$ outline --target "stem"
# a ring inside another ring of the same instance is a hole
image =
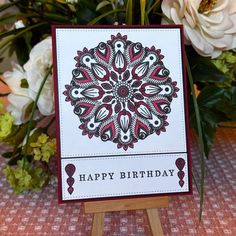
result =
[[[198,185],[196,177],[194,173],[194,172],[198,172],[196,171],[195,170],[193,166],[192,169],[192,174],[193,180],[196,186],[198,192],[200,195],[200,190]]]
[[[119,22],[118,17],[119,19],[118,14],[117,12],[114,17],[114,23],[117,22]],[[112,9],[115,10],[117,9],[117,5],[116,1],[115,4],[111,2]]]
[[[48,77],[52,70],[52,65],[51,65],[46,74],[41,84],[35,100],[33,104],[33,106],[31,116],[29,120],[29,121],[27,129],[26,138],[25,150],[23,158],[23,170],[25,167],[25,165],[27,154],[29,144],[29,140],[30,134],[32,128],[34,117],[35,112],[37,107],[37,103],[39,99],[41,93],[45,83]]]
[[[17,19],[24,18],[28,18],[39,17],[39,16],[33,13],[16,13],[18,14],[9,15],[1,17],[0,18],[0,22],[2,23],[6,22],[7,24],[8,20],[12,20],[13,21],[14,19],[14,23]]]
[[[147,14],[145,14],[145,24],[148,25],[150,24],[150,22]]]
[[[160,0],[156,0],[156,1],[147,11],[147,15],[150,14],[151,11],[157,6],[161,3]]]
[[[124,12],[124,10],[120,9],[115,9],[117,10],[112,10],[105,13],[97,17],[88,23],[88,25],[93,25],[97,23],[98,21],[107,16],[113,14],[120,12]]]
[[[128,25],[132,25],[133,21],[133,2],[132,0],[128,0],[126,9],[126,22]]]
[[[141,25],[144,25],[145,23],[145,12],[146,4],[146,0],[140,0],[141,15]]]
[[[200,165],[201,169],[200,182],[200,206],[199,217],[199,221],[201,221],[202,217],[203,208],[204,196],[204,190],[205,170],[205,157],[203,137],[201,122],[201,119],[199,109],[195,92],[194,87],[193,79],[189,62],[186,54],[185,53],[186,62],[186,66],[189,82],[190,87],[193,101],[195,113],[196,121],[197,125],[198,137],[198,141],[200,149]]]
[[[23,35],[25,33],[35,28],[39,27],[43,25],[48,24],[47,22],[43,22],[36,24],[22,29],[20,32],[15,34],[16,35],[12,35],[10,36],[14,38],[9,38],[11,39],[0,43],[0,49],[1,49],[7,45],[8,44],[12,42],[12,40]]]

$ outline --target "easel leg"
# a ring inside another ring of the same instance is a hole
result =
[[[128,199],[123,199],[98,201],[88,202],[84,203],[85,209],[85,213],[93,213],[94,215],[93,224],[92,229],[91,236],[102,236],[103,232],[105,212],[122,211],[142,209],[146,209],[151,229],[154,236],[164,236],[160,220],[158,210],[157,208],[168,207],[168,201],[169,203],[168,197],[149,197],[151,198],[144,197],[146,198]]]
[[[153,236],[164,236],[160,220],[159,216],[158,209],[154,208],[156,209],[146,209],[149,221],[150,226],[152,231]]]
[[[93,222],[91,236],[101,236],[103,235],[104,221],[105,213],[101,212],[103,213],[94,213]]]

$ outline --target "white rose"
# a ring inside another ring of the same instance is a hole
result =
[[[52,64],[52,44],[51,37],[49,37],[34,46],[30,53],[28,62],[24,66],[26,73],[29,86],[29,96],[34,100],[35,100],[43,80]],[[37,105],[39,110],[42,115],[50,115],[54,113],[54,95],[53,79],[51,73],[47,79],[45,83],[39,98]]]
[[[236,47],[236,0],[212,0],[208,1],[194,0],[163,0],[162,5],[162,10],[165,15],[172,20],[177,24],[183,24],[184,26],[185,39],[187,44],[191,44],[198,53],[203,56],[209,56],[213,58],[217,57],[223,52],[221,51],[232,49]],[[203,5],[204,1],[206,3],[205,8]]]
[[[5,81],[8,85],[12,92],[13,93],[18,95],[27,96],[28,96],[28,89],[21,86],[22,83],[25,79],[26,81],[26,74],[22,67],[14,62],[12,62],[12,66],[13,70],[11,71],[7,71],[3,73],[3,78],[4,76]]]
[[[29,97],[28,90],[28,89],[21,86],[25,79],[26,81],[26,75],[23,69],[20,65],[13,63],[13,71],[8,71],[3,74],[5,81],[11,90],[11,92],[8,96],[9,106],[8,104],[7,111],[9,111],[14,116],[16,125],[19,125],[26,122],[27,121],[29,117],[26,113],[28,106],[34,101]]]
[[[28,97],[17,95],[12,93],[8,95],[8,98],[9,104],[7,108],[7,111],[11,113],[14,118],[14,123],[17,125],[24,123],[29,120],[30,116],[30,112],[28,115],[27,110],[27,109],[29,106],[33,101]]]

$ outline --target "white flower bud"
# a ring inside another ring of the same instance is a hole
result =
[[[22,20],[19,20],[15,22],[15,28],[18,29],[26,27],[25,26],[25,25]]]

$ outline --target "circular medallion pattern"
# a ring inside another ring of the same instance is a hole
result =
[[[85,48],[81,51],[77,51],[76,62],[76,67],[72,72],[72,79],[69,85],[65,85],[66,90],[62,93],[66,96],[66,101],[70,102],[74,109],[74,113],[78,116],[81,123],[79,127],[82,131],[82,135],[87,135],[89,138],[98,137],[104,142],[109,141],[116,143],[118,148],[122,148],[126,150],[134,147],[134,143],[147,138],[150,135],[155,134],[159,135],[161,132],[165,132],[168,125],[167,116],[171,111],[171,106],[172,99],[177,97],[177,93],[179,89],[176,82],[171,79],[169,70],[164,65],[162,61],[164,57],[161,53],[160,49],[144,47],[140,42],[133,42],[128,40],[127,35],[122,36],[119,32],[116,36],[112,35],[110,40],[106,42],[100,42],[97,47],[90,49]]]

